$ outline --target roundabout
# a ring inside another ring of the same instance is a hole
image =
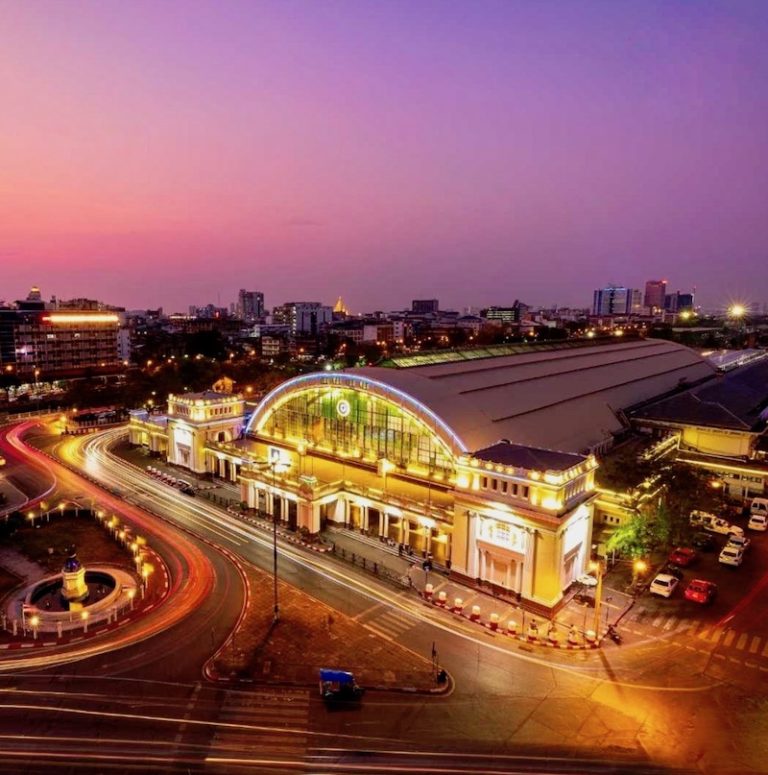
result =
[[[139,585],[135,577],[121,568],[99,565],[87,570],[77,557],[76,549],[72,547],[60,574],[48,576],[21,589],[6,606],[5,615],[18,635],[19,621],[24,635],[30,630],[36,640],[38,633],[55,633],[59,636],[81,628],[87,633],[88,625],[115,620],[127,609],[132,609]]]

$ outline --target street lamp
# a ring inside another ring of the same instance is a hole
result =
[[[602,601],[602,588],[604,569],[602,562],[598,559],[589,562],[589,569],[596,573],[597,584],[595,592],[594,623],[593,628],[596,634],[600,632],[600,617]]]
[[[633,588],[638,581],[638,577],[643,575],[646,571],[648,566],[644,560],[640,559],[633,560]]]
[[[277,473],[279,469],[282,474],[289,469],[290,463],[286,461],[282,460],[278,457],[275,457],[265,465],[272,470],[272,481],[273,485],[272,500],[273,542],[273,572],[274,594],[273,622],[277,622],[279,618],[278,579],[278,561],[277,538],[277,512],[276,508],[275,495],[277,484]]]

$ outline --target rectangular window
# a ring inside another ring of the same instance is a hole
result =
[[[507,494],[508,490],[508,482],[504,481],[502,483],[502,492],[505,494]]]
[[[488,478],[484,476],[480,478],[480,485],[482,489],[487,489],[488,487]]]
[[[496,491],[498,487],[498,481],[496,478],[492,478],[494,479],[491,479],[491,484],[492,490]]]
[[[522,496],[524,499],[528,499],[529,495],[529,487],[524,485],[523,487],[522,485]]]

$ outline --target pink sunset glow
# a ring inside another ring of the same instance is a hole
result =
[[[589,304],[591,289],[610,281],[640,284],[652,276],[668,276],[673,287],[698,286],[702,303],[716,305],[729,296],[767,300],[768,106],[766,102],[768,7],[763,3],[372,3],[364,2],[72,2],[0,3],[0,297],[19,298],[33,282],[61,296],[89,295],[129,307],[163,305],[169,311],[208,301],[230,302],[239,286],[263,289],[269,305],[294,297],[333,301],[340,293],[354,310],[403,306],[412,296],[437,296],[447,305],[506,303],[517,297],[536,303]]]

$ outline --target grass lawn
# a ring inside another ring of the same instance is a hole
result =
[[[132,569],[133,565],[130,552],[117,544],[108,532],[97,521],[87,516],[65,516],[52,516],[50,522],[39,522],[37,527],[25,527],[17,531],[9,540],[10,545],[53,573],[60,571],[68,549],[73,543],[76,547],[79,559],[86,567],[106,563]]]

